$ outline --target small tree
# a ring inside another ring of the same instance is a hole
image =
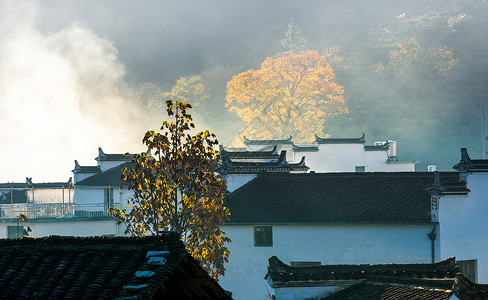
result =
[[[127,225],[126,233],[142,236],[147,235],[158,235],[164,230],[173,230],[180,234],[188,250],[194,258],[200,260],[204,268],[216,279],[225,272],[224,262],[228,262],[229,251],[225,246],[230,240],[220,228],[228,217],[230,212],[222,205],[225,186],[219,175],[213,172],[211,164],[218,160],[218,152],[213,149],[218,143],[214,135],[207,130],[192,136],[189,132],[194,126],[191,115],[186,112],[192,105],[172,100],[166,102],[168,115],[175,118],[173,122],[164,121],[161,129],[162,133],[147,131],[142,141],[153,154],[153,157],[144,153],[134,155],[134,169],[123,169],[122,179],[128,183],[128,188],[134,192],[130,200],[132,205],[122,210],[116,208],[112,210],[115,216]]]

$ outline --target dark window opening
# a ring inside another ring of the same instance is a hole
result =
[[[254,229],[254,246],[259,247],[272,247],[273,245],[272,232],[272,226],[255,226]]]

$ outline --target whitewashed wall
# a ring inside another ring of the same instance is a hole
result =
[[[75,187],[74,192],[75,196],[74,200],[76,204],[91,204],[98,203],[103,204],[104,202],[104,193],[105,189],[102,187]]]
[[[228,174],[227,176],[226,174],[225,182],[227,186],[227,191],[232,192],[257,177],[257,174]]]
[[[391,263],[431,263],[431,242],[427,235],[432,229],[432,225],[398,225],[394,226],[380,225],[273,225],[273,247],[254,247],[253,226],[227,225],[223,229],[232,241],[229,245],[230,255],[230,263],[226,265],[226,274],[219,283],[226,289],[232,292],[235,299],[265,299],[268,293],[267,284],[264,278],[267,272],[268,260],[270,256],[275,255],[284,262],[288,264],[292,261],[319,261],[323,264],[368,264]],[[437,259],[440,255],[438,239],[436,242]]]
[[[455,256],[457,260],[465,260],[478,259],[478,283],[488,283],[488,180],[488,173],[473,173],[468,175],[468,182],[467,187],[472,191],[466,196],[457,196],[441,197],[439,207],[439,215],[441,242],[441,259]]]
[[[355,166],[365,166],[365,172],[411,172],[415,171],[415,164],[411,162],[397,163],[387,163],[388,156],[386,151],[366,151],[363,144],[319,144],[319,151],[315,152],[298,152],[294,153],[294,160],[299,161],[303,155],[305,158],[306,165],[310,167],[310,171],[321,172],[355,172]]]
[[[70,236],[90,236],[113,235],[120,236],[124,235],[125,225],[117,225],[115,217],[114,219],[95,221],[94,220],[88,221],[60,221],[52,220],[45,222],[21,222],[20,225],[25,227],[29,226],[32,230],[29,234],[34,237],[42,237],[51,235]],[[8,226],[17,226],[16,222],[11,223],[0,223],[0,238],[7,238]]]
[[[102,172],[103,172],[110,169],[120,165],[124,163],[125,162],[117,161],[101,161],[97,163],[99,165]]]

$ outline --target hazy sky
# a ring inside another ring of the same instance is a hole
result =
[[[98,146],[108,153],[120,153],[128,151],[142,151],[141,138],[145,130],[157,128],[157,124],[140,116],[140,110],[128,97],[135,86],[142,81],[154,81],[168,88],[180,77],[199,73],[219,64],[231,65],[236,70],[258,67],[265,57],[280,52],[279,40],[292,18],[300,25],[305,36],[309,37],[311,48],[324,49],[328,40],[345,45],[359,43],[373,25],[391,20],[403,12],[414,13],[428,11],[423,1],[412,2],[400,1],[293,1],[289,0],[247,1],[202,0],[184,1],[140,1],[118,0],[102,1],[46,0],[42,1],[0,0],[0,140],[2,152],[0,160],[0,181],[24,181],[26,177],[33,177],[34,181],[66,181],[70,175],[76,158],[82,165],[94,165]],[[435,6],[450,1],[429,1],[428,5]],[[314,36],[328,37],[319,39],[321,44],[314,44]]]

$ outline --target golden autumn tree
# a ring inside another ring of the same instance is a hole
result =
[[[213,172],[211,164],[219,159],[218,152],[213,149],[218,143],[214,134],[206,130],[191,136],[191,131],[194,126],[189,111],[191,104],[171,100],[166,102],[168,115],[172,117],[174,121],[164,121],[160,133],[153,131],[147,131],[142,141],[153,155],[143,153],[134,155],[132,169],[123,169],[122,179],[126,181],[133,194],[130,199],[132,205],[124,209],[113,209],[114,216],[127,225],[126,233],[140,236],[149,235],[159,235],[162,231],[171,230],[179,233],[190,254],[201,262],[203,267],[216,279],[225,272],[224,262],[228,262],[229,251],[225,246],[230,240],[220,228],[228,218],[229,212],[223,205],[223,196],[226,188],[219,175]]]
[[[343,88],[333,81],[335,76],[332,68],[325,58],[314,51],[291,52],[277,57],[268,57],[262,64],[259,70],[248,70],[233,77],[227,84],[226,105],[230,111],[236,112],[239,117],[247,123],[247,127],[242,130],[240,134],[257,139],[285,138],[291,134],[296,142],[312,141],[315,133],[322,133],[324,128],[324,122],[327,117],[348,112],[348,108],[344,105]]]

